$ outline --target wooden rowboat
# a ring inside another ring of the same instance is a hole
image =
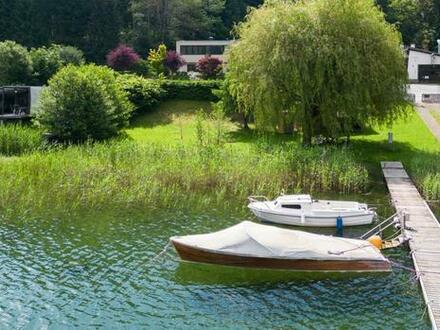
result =
[[[215,233],[177,237],[172,237],[171,241],[180,257],[183,261],[230,266],[301,271],[352,272],[386,272],[391,270],[390,262],[373,245],[366,241],[319,235],[298,231],[284,229],[252,223],[246,221],[237,225]]]

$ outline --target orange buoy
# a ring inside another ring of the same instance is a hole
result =
[[[375,235],[367,239],[367,241],[377,248],[380,249],[382,248],[382,238],[379,236]]]

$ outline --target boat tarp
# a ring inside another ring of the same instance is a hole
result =
[[[343,238],[322,235],[258,224],[249,221],[245,221],[223,230],[217,232],[206,234],[172,237],[171,240],[192,247],[218,253],[254,257],[288,259],[325,260],[356,261],[356,260],[383,261],[387,260],[376,247],[367,241],[363,240]]]

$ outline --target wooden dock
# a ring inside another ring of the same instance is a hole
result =
[[[435,216],[426,202],[420,194],[400,162],[382,162],[381,164],[383,173],[391,196],[392,202],[397,211],[405,211],[409,216],[407,226],[413,229],[407,233],[412,237],[409,244],[414,265],[416,270],[420,275],[419,280],[433,329],[440,329],[440,225]]]

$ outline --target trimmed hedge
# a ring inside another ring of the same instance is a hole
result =
[[[172,99],[195,100],[218,101],[219,97],[215,94],[214,90],[220,90],[223,82],[218,80],[206,81],[174,80],[152,79],[146,79],[137,75],[131,74],[120,74],[117,79],[119,85],[127,93],[129,100],[135,105],[135,112],[140,113],[150,112],[162,101]]]
[[[161,86],[165,91],[166,94],[165,99],[178,99],[195,100],[218,101],[218,97],[213,93],[213,90],[217,90],[221,88],[222,81],[218,80],[162,80]]]
[[[135,111],[139,113],[151,111],[154,107],[158,105],[163,98],[164,98],[166,94],[165,90],[161,86],[161,82],[158,80],[149,80],[133,74],[120,74],[117,79],[118,83],[127,94],[129,99],[135,106]]]

